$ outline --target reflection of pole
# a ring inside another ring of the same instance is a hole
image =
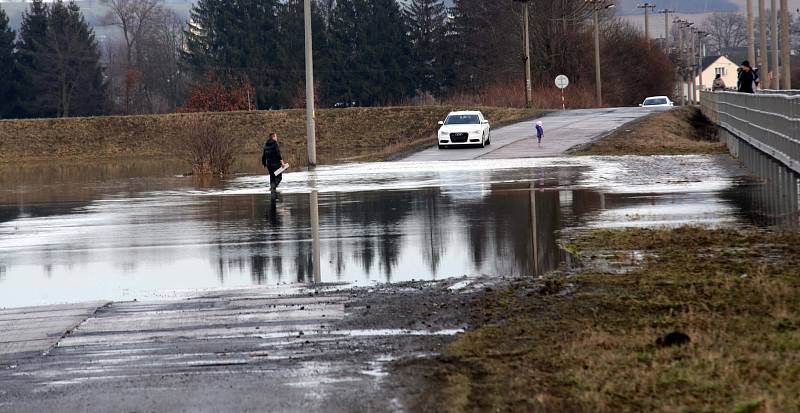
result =
[[[317,162],[316,155],[315,116],[314,76],[313,71],[313,52],[312,35],[311,12],[311,0],[304,0],[305,47],[306,73],[306,104],[308,161],[310,166],[315,166]]]
[[[321,283],[321,264],[320,241],[320,227],[318,201],[318,193],[316,190],[312,190],[310,194],[310,214],[312,234],[313,267],[314,271],[314,283]]]
[[[531,225],[532,260],[533,270],[533,275],[536,276],[540,275],[539,262],[538,230],[536,212],[536,192],[535,183],[530,183],[530,203]]]

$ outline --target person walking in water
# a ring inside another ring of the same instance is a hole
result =
[[[541,142],[544,136],[544,132],[543,125],[542,121],[537,121],[536,123],[536,127],[537,135],[538,145],[541,146]]]
[[[278,143],[278,137],[276,133],[270,133],[269,137],[263,148],[262,157],[262,165],[267,168],[270,178],[270,192],[274,194],[282,180],[282,175],[275,175],[275,171],[276,171],[286,164],[285,163],[282,157]]]

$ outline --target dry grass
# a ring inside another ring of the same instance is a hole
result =
[[[0,162],[28,160],[117,158],[122,157],[183,157],[181,144],[185,123],[190,122],[211,122],[219,125],[224,135],[238,142],[237,154],[259,154],[268,133],[274,131],[281,136],[281,149],[287,161],[299,167],[306,164],[305,114],[304,110],[242,112],[175,114],[171,115],[25,120],[0,120]],[[317,119],[319,160],[323,163],[333,163],[348,159],[381,160],[399,152],[434,145],[437,122],[457,106],[426,106],[419,107],[363,108],[319,110]],[[508,122],[530,118],[542,112],[524,109],[480,107],[495,126]]]
[[[716,127],[694,107],[685,107],[667,112],[657,113],[631,123],[617,130],[608,136],[577,152],[576,155],[670,155],[726,153],[725,145],[718,140]]]
[[[530,281],[522,281],[512,288],[488,293],[477,305],[475,316],[482,326],[459,337],[434,366],[429,391],[417,407],[423,411],[662,412],[800,412],[800,282],[800,235],[753,230],[741,231],[689,227],[672,230],[635,229],[593,232],[576,240],[571,247],[589,257],[608,251],[646,251],[648,258],[641,267],[625,275],[614,275],[589,267],[572,281],[578,285],[574,294],[567,296],[532,294]],[[660,347],[655,339],[675,330],[688,334],[692,341],[685,346]]]

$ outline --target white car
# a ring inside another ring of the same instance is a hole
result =
[[[674,103],[666,96],[655,96],[651,97],[647,97],[639,106],[645,108],[666,108],[673,107]]]
[[[483,147],[490,144],[490,136],[491,130],[489,122],[480,111],[460,111],[458,112],[451,112],[444,121],[437,122],[440,126],[437,136],[438,146],[441,149],[451,146],[476,145]]]

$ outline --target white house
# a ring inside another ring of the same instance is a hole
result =
[[[698,85],[702,83],[702,90],[711,90],[713,82],[717,74],[720,74],[728,89],[736,89],[737,85],[739,65],[734,62],[725,56],[709,56],[703,58],[701,75],[695,79]],[[696,101],[699,101],[700,95],[699,89],[696,94]],[[700,76],[702,76],[702,82],[700,82]]]

